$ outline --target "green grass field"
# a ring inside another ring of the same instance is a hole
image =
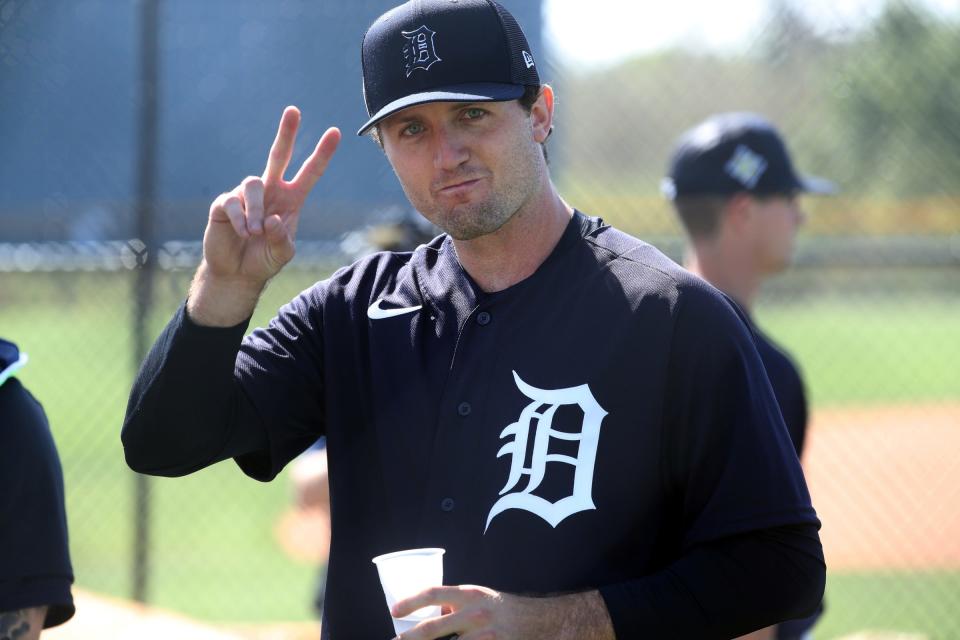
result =
[[[879,404],[940,402],[960,399],[960,300],[938,300],[932,297],[919,297],[912,299],[863,297],[812,301],[757,308],[757,320],[764,330],[791,353],[802,369],[809,388],[812,404],[817,407]]]
[[[817,627],[815,635],[818,640],[842,637],[866,630],[921,634],[929,640],[953,640],[960,637],[960,572],[907,572],[828,574],[826,612]],[[909,640],[904,637],[886,640]]]
[[[64,466],[72,557],[79,587],[120,596],[130,595],[135,475],[124,464],[119,432],[136,364],[133,354],[130,274],[76,274],[52,276],[41,274],[4,274],[0,283],[0,325],[4,336],[14,339],[31,358],[20,377],[45,406]],[[318,568],[293,562],[283,554],[273,537],[274,522],[290,503],[291,490],[285,475],[266,485],[247,478],[230,462],[179,479],[151,478],[150,602],[205,619],[229,621],[310,620],[310,599]],[[164,275],[157,287],[157,311],[150,319],[150,336],[158,334],[186,291],[188,274]],[[263,308],[278,306],[314,280],[302,272],[293,272],[269,286]],[[271,313],[263,312],[256,320],[264,323]]]
[[[46,407],[65,469],[73,562],[80,587],[124,597],[130,594],[134,474],[125,467],[118,433],[137,360],[132,353],[131,273],[33,274],[0,275],[0,334],[19,343],[32,359],[20,376]],[[272,527],[291,499],[285,476],[265,485],[245,478],[233,464],[225,463],[183,479],[151,479],[150,601],[211,621],[307,620],[316,567],[289,561],[274,541]],[[793,353],[806,375],[814,406],[960,401],[960,300],[902,293],[884,296],[809,296],[800,301],[779,300],[765,304],[756,312],[759,324]],[[932,638],[960,637],[960,572],[830,575],[828,612],[817,637],[830,638],[864,628],[924,631]],[[253,324],[263,324],[278,307],[319,276],[293,268],[270,285]],[[150,319],[150,336],[156,335],[184,296],[189,275],[182,273],[159,275],[156,309]]]

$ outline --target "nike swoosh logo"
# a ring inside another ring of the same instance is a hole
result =
[[[382,299],[378,299],[377,301],[368,307],[367,314],[369,319],[376,320],[389,318],[413,312],[422,308],[422,305],[407,307],[384,309],[381,307]]]

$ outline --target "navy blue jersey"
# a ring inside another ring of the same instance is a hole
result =
[[[129,457],[139,455],[141,469],[171,475],[189,472],[229,453],[250,476],[267,481],[322,434],[327,438],[333,531],[328,572],[324,631],[334,637],[389,637],[391,627],[372,556],[412,547],[444,547],[446,584],[479,584],[507,592],[544,594],[600,587],[619,633],[626,628],[620,586],[663,569],[693,549],[724,538],[785,525],[818,526],[803,476],[747,325],[732,303],[650,246],[577,212],[553,252],[531,277],[495,295],[482,293],[460,266],[450,239],[444,235],[411,253],[379,253],[343,269],[284,306],[275,319],[243,340],[231,384],[239,400],[198,410],[191,402],[166,423],[185,418],[233,427],[209,427],[210,458],[198,460],[193,443],[166,442],[162,453],[145,437],[168,429],[152,412],[167,412],[164,388],[201,386],[220,376],[212,368],[197,372],[198,350],[217,350],[240,331],[196,327],[180,312],[159,341],[133,389],[124,435]]]
[[[783,416],[784,421],[798,457],[802,455],[808,422],[808,408],[804,385],[798,369],[787,353],[754,325],[754,330],[757,348],[769,378]]]
[[[808,408],[805,390],[802,378],[797,367],[789,355],[754,324],[752,324],[757,347],[782,413],[783,418],[798,458],[802,456],[808,423]],[[795,640],[800,638],[814,626],[823,613],[822,604],[815,613],[804,619],[792,620],[779,624],[777,628],[777,639],[782,640]]]
[[[47,606],[44,627],[56,626],[69,619],[75,613],[71,590],[73,575],[69,557],[62,471],[48,423],[41,406],[16,378],[10,378],[0,386],[0,524],[0,612]]]

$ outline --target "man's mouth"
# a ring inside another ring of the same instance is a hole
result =
[[[437,189],[436,192],[441,195],[457,195],[468,191],[480,182],[483,178],[469,178],[471,179],[461,180],[444,185]]]

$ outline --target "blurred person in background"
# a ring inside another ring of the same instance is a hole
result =
[[[12,343],[0,338],[0,640],[36,640],[43,629],[62,624],[73,616],[75,610],[71,590],[73,575],[69,555],[62,469],[44,409],[13,374],[26,363],[27,357]]]
[[[664,194],[670,199],[688,238],[684,266],[728,295],[744,312],[769,378],[798,458],[802,455],[808,422],[808,407],[803,380],[791,357],[755,325],[752,315],[754,303],[764,280],[785,270],[791,264],[796,235],[805,218],[798,199],[802,193],[833,194],[837,187],[826,179],[797,175],[782,137],[769,121],[752,113],[725,113],[712,116],[681,135],[676,145],[662,186]],[[823,608],[806,619],[790,621],[746,636],[751,639],[798,640],[812,638],[812,629]]]
[[[755,346],[737,309],[708,284],[673,263],[655,248],[569,206],[555,189],[543,147],[553,126],[554,92],[541,78],[521,29],[505,8],[490,0],[413,0],[378,17],[361,42],[367,120],[357,133],[374,135],[414,208],[446,232],[412,252],[379,252],[339,270],[282,307],[268,326],[243,336],[264,287],[293,257],[300,208],[334,154],[340,131],[329,128],[292,180],[285,179],[301,114],[286,108],[262,177],[249,177],[211,203],[201,262],[186,300],[154,344],[133,385],[121,436],[128,465],[143,473],[177,477],[231,457],[250,476],[267,482],[321,436],[326,436],[333,529],[322,630],[325,638],[389,638],[392,621],[433,605],[444,609],[401,634],[404,640],[495,637],[518,640],[605,640],[650,637],[725,639],[813,611],[826,581],[818,519]],[[444,547],[444,586],[435,586],[385,607],[373,556],[414,547]]]
[[[320,438],[314,444],[291,463],[290,473],[294,494],[294,504],[300,517],[312,521],[314,527],[303,527],[302,530],[314,532],[310,540],[297,542],[315,547],[307,550],[307,555],[316,554],[316,559],[320,567],[314,592],[312,605],[318,617],[322,619],[326,577],[326,566],[329,554],[330,504],[326,443],[326,438]],[[316,532],[318,526],[320,530],[318,536]]]
[[[376,215],[374,222],[344,234],[339,247],[349,259],[354,261],[377,251],[385,251],[402,252],[415,250],[417,246],[427,243],[443,232],[411,208],[395,208]]]

